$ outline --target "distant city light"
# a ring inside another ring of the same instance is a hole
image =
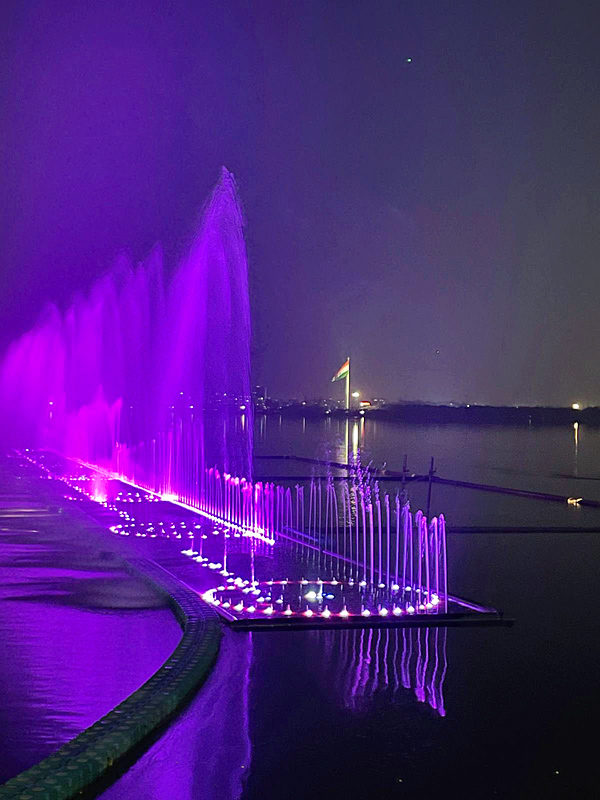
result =
[[[575,410],[580,410],[580,404],[578,403],[573,403],[572,405],[572,409]]]
[[[357,391],[355,391],[351,393],[353,398],[358,398],[360,395],[361,394]]]

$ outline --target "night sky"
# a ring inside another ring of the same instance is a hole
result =
[[[159,240],[171,265],[184,250],[200,208],[224,164],[235,173],[245,209],[254,327],[254,378],[276,396],[317,397],[331,393],[330,377],[350,352],[356,385],[364,394],[396,399],[497,403],[600,404],[599,333],[600,68],[597,3],[517,0],[401,2],[177,0],[103,0],[99,2],[4,0],[0,12],[0,187],[1,343],[31,325],[47,299],[64,305],[74,291],[86,291],[123,248],[141,260]]]

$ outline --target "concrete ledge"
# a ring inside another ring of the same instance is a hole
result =
[[[207,677],[217,657],[222,629],[215,612],[192,591],[156,564],[141,558],[128,558],[127,565],[135,574],[147,580],[167,598],[184,632],[180,643],[166,662],[147,682],[110,712],[46,759],[0,786],[0,800],[68,800],[105,775],[107,771],[162,724]]]

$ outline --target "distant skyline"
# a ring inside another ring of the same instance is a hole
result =
[[[33,323],[46,300],[65,304],[73,292],[86,291],[122,248],[143,259],[158,240],[173,266],[223,163],[235,173],[245,210],[254,324],[254,381],[280,397],[327,396],[333,371],[351,354],[355,387],[384,397],[499,404],[600,404],[600,372],[596,365],[600,323],[598,311],[600,74],[595,3],[495,2],[288,2],[111,0],[95,5],[59,0],[6,0],[0,11],[0,191],[1,345]]]
[[[379,402],[388,405],[417,405],[462,406],[494,406],[510,408],[547,407],[553,407],[546,404],[510,403],[512,404],[479,403],[449,398],[432,401],[424,400],[420,398],[400,397],[391,397],[380,394],[367,392],[363,390],[360,394],[360,399],[356,398],[356,405],[351,406],[358,408],[360,402],[364,400],[375,403]],[[267,392],[267,401],[278,401],[284,403],[291,403],[295,402],[310,404],[330,401],[344,408],[344,396],[338,396],[338,392],[316,396],[303,395],[291,396],[271,395]],[[582,411],[592,408],[600,408],[600,404],[580,402],[558,404],[557,408],[565,408],[575,411]]]

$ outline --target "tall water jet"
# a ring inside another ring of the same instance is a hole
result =
[[[374,618],[373,625],[395,624],[402,619],[432,619],[463,608],[491,614],[496,612],[448,595],[446,531],[444,515],[428,520],[420,511],[413,515],[403,492],[390,497],[360,461],[357,447],[350,475],[337,485],[331,473],[325,482],[315,477],[308,487],[252,481],[253,411],[250,384],[250,320],[247,265],[241,209],[233,176],[225,168],[204,209],[186,256],[167,281],[161,251],[157,246],[144,263],[134,266],[126,255],[93,286],[88,296],[76,298],[64,313],[49,304],[36,326],[12,343],[0,366],[0,414],[6,439],[20,449],[45,449],[56,453],[24,454],[26,459],[117,515],[109,527],[113,533],[155,538],[164,521],[138,520],[128,513],[123,525],[115,487],[131,484],[138,502],[153,506],[157,499],[178,501],[214,522],[211,557],[193,543],[180,552],[233,584],[211,586],[202,594],[233,624],[254,626],[278,618],[330,624],[333,616],[343,625]],[[277,550],[291,543],[303,556],[303,580],[281,580]],[[250,556],[250,579],[233,571],[239,554]],[[180,539],[186,522],[180,521],[175,538]],[[247,603],[248,580],[254,597]],[[315,587],[305,591],[309,575]],[[89,483],[85,492],[78,479]]]
[[[0,368],[0,411],[6,440],[20,446],[52,448],[72,458],[98,465],[158,492],[172,494],[189,503],[200,503],[206,465],[241,477],[251,479],[253,426],[250,384],[250,322],[247,263],[241,209],[233,175],[223,167],[219,181],[205,206],[187,254],[169,282],[165,278],[162,251],[157,247],[143,263],[135,267],[127,256],[121,256],[112,270],[95,284],[87,297],[77,297],[63,314],[50,304],[36,326],[11,344]]]

